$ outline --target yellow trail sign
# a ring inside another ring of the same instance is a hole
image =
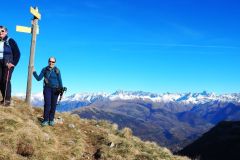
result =
[[[20,26],[16,26],[16,31],[18,32],[31,33],[32,33],[32,28],[30,27]],[[39,28],[37,25],[37,29],[36,34],[39,34]]]
[[[41,18],[41,14],[37,11],[39,10],[32,8],[34,7],[30,7],[30,11],[36,18],[40,20]]]
[[[20,32],[31,33],[32,29],[31,27],[20,26],[16,26],[16,31]]]

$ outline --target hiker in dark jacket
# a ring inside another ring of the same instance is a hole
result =
[[[6,35],[8,35],[8,31],[6,27],[2,26],[0,26],[0,88],[3,99],[0,102],[2,104],[5,106],[9,106],[11,103],[11,79],[13,71],[15,67],[18,63],[20,58],[20,52],[17,43],[11,38]]]
[[[43,92],[44,98],[44,112],[43,117],[44,119],[41,124],[43,126],[49,125],[52,126],[54,125],[54,119],[56,108],[56,106],[59,94],[57,91],[61,88],[63,87],[62,82],[60,71],[57,67],[55,67],[56,60],[54,57],[50,57],[48,61],[48,66],[43,68],[39,76],[36,72],[37,71],[33,71],[33,74],[37,81],[38,80],[39,81],[43,79],[44,77],[44,88]]]

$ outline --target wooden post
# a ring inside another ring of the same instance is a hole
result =
[[[31,45],[30,50],[30,54],[28,70],[28,77],[27,82],[26,97],[25,101],[30,107],[31,105],[31,96],[32,80],[32,76],[34,64],[35,51],[36,43],[36,37],[39,32],[38,21],[39,20],[41,19],[41,15],[38,11],[38,9],[39,8],[35,7],[36,8],[30,7],[30,12],[34,17],[32,21],[32,27],[30,28],[31,27],[20,26],[16,26],[16,31],[20,32],[31,33],[32,35]]]
[[[35,51],[36,43],[36,38],[38,26],[38,19],[36,18],[34,18],[32,22],[32,39],[31,43],[30,56],[28,70],[27,88],[26,93],[26,100],[25,100],[28,105],[30,106],[31,104],[31,96],[32,80],[32,76],[34,64]]]

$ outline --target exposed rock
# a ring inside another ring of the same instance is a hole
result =
[[[43,134],[44,138],[45,141],[49,141],[50,139],[50,138],[49,134],[45,133]]]
[[[54,121],[56,124],[63,124],[64,122],[63,118],[61,117],[56,118]]]
[[[110,142],[109,147],[112,148],[116,145],[112,142]]]
[[[68,127],[71,128],[75,128],[75,125],[73,124],[69,124]]]

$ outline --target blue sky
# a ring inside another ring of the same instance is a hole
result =
[[[12,83],[14,93],[25,92],[26,86],[31,36],[28,34],[15,32],[16,25],[30,26],[31,15],[29,11],[30,6],[37,6],[43,18],[39,21],[40,33],[37,38],[37,43],[35,59],[35,67],[38,72],[46,65],[49,56],[54,55],[57,59],[57,65],[62,73],[64,86],[68,87],[68,94],[80,92],[113,92],[117,90],[147,91],[156,93],[175,92],[200,92],[204,90],[217,93],[231,93],[240,91],[240,31],[240,2],[236,0],[204,0],[200,1],[194,0],[173,0],[169,1],[157,0],[91,0],[71,1],[63,0],[59,1],[35,0],[10,0],[1,2],[1,12],[0,16],[1,24],[9,27],[9,35],[17,41],[21,52],[21,59],[14,72]],[[40,92],[43,84],[33,79],[33,93]]]

